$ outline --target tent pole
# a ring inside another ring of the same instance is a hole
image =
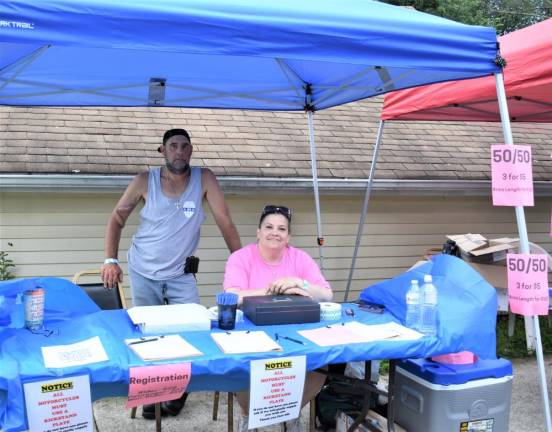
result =
[[[548,395],[541,340],[539,320],[538,315],[532,316],[535,340],[531,338],[527,334],[527,345],[530,350],[532,344],[536,351],[537,361],[540,378],[540,385],[542,396],[546,427],[547,432],[552,432],[552,426],[548,401]],[[498,99],[505,144],[509,145],[513,145],[513,139],[507,104],[504,82],[502,73],[497,73],[495,76],[497,96]],[[515,209],[519,235],[520,239],[520,252],[524,254],[529,254],[530,250],[523,206],[516,206]],[[526,321],[526,328],[529,321],[529,317],[525,317]]]
[[[324,271],[323,248],[324,240],[322,234],[322,230],[320,206],[318,182],[317,166],[316,145],[314,137],[313,114],[313,110],[307,110],[307,115],[309,132],[309,136],[311,156],[311,163],[314,193],[316,213],[317,229],[317,241],[319,249],[319,265],[322,272]]]
[[[344,296],[344,302],[347,302],[353,275],[355,270],[356,260],[364,226],[373,183],[373,179],[379,153],[379,150],[382,138],[384,126],[384,121],[380,121],[380,123],[375,144],[372,161],[370,169],[369,176],[365,192],[363,207],[357,231],[357,235],[347,284]]]

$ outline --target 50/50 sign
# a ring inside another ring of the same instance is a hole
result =
[[[547,315],[549,306],[548,285],[548,256],[543,254],[507,254],[508,293],[510,308],[512,312],[527,316],[540,315]]]
[[[491,145],[492,190],[493,205],[498,206],[534,206],[532,167],[532,155],[530,146],[516,145]]]

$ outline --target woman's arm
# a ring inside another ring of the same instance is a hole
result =
[[[266,291],[266,294],[289,294],[300,295],[310,297],[317,301],[330,301],[333,297],[333,293],[331,289],[311,282],[306,279],[302,279],[298,277],[286,277],[275,280],[271,283]]]

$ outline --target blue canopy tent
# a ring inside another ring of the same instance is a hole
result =
[[[322,247],[323,240],[316,165],[316,152],[312,114],[318,110],[396,90],[436,82],[463,79],[499,73],[501,69],[495,63],[497,52],[496,34],[493,28],[469,26],[434,16],[369,0],[281,0],[275,3],[244,0],[76,0],[3,0],[0,4],[0,104],[18,106],[163,106],[306,111],[309,130],[320,262],[323,268]]]

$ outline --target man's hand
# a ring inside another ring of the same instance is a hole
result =
[[[303,288],[303,280],[299,278],[295,277],[286,277],[277,279],[270,284],[265,292],[269,295],[281,295],[285,294],[290,295],[300,295],[308,297],[311,297],[310,293]]]
[[[104,284],[104,287],[110,289],[116,287],[117,282],[122,283],[123,279],[123,272],[119,265],[114,263],[109,263],[111,264],[106,264],[102,265],[101,270],[101,277]]]

